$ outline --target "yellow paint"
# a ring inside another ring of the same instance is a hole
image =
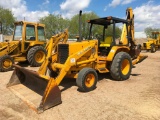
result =
[[[129,73],[130,67],[131,67],[129,62],[128,59],[124,59],[122,62],[121,66],[121,70],[123,75],[127,75]]]
[[[110,37],[106,37],[104,41],[105,42],[101,42],[100,47],[110,47],[111,44],[113,40],[112,36],[108,36]]]
[[[88,74],[85,79],[85,86],[89,88],[92,87],[95,81],[95,76],[92,74]]]

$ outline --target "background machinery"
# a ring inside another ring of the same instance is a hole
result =
[[[13,36],[13,40],[11,41],[0,42],[0,71],[3,72],[11,70],[13,66],[14,62],[22,62],[27,61],[29,62],[31,66],[40,66],[44,60],[46,55],[45,45],[46,43],[44,27],[45,27],[44,24],[29,22],[23,21],[19,21],[21,22],[15,22],[15,26]]]
[[[145,50],[149,51],[150,49],[151,53],[157,52],[156,51],[160,46],[160,32],[152,32],[152,34],[151,38],[149,37],[150,38],[146,38],[148,39],[147,42],[144,42],[142,48],[144,50]]]
[[[96,84],[98,80],[98,76],[97,72],[107,74],[109,71],[113,79],[118,80],[125,80],[129,78],[132,70],[132,66],[146,58],[146,56],[139,55],[141,50],[140,46],[135,44],[134,39],[134,16],[131,7],[126,10],[127,15],[127,19],[122,19],[110,16],[102,18],[94,19],[87,22],[90,24],[90,29],[89,38],[86,40],[82,40],[81,31],[79,38],[77,42],[71,43],[62,43],[57,45],[57,48],[54,53],[51,53],[52,48],[48,48],[47,56],[45,60],[41,66],[38,72],[33,71],[25,69],[22,67],[15,65],[15,69],[13,73],[7,86],[8,88],[25,101],[31,106],[31,108],[40,113],[49,108],[61,103],[61,91],[58,86],[62,81],[66,77],[72,78],[76,78],[76,82],[79,90],[87,92],[92,90],[96,88]],[[94,31],[94,26],[99,26],[103,27],[102,34],[103,34],[102,41],[95,39],[91,39],[91,36],[94,36],[93,29]],[[115,33],[115,27],[117,23],[122,23],[123,25],[122,33],[119,42],[116,42]],[[105,30],[111,25],[113,28],[113,37],[106,38]],[[49,69],[50,76],[45,75]],[[39,104],[38,101],[42,101]],[[80,14],[81,17],[81,11]]]

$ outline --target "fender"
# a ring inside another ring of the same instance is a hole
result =
[[[117,52],[119,52],[123,51],[128,53],[130,49],[128,46],[113,46],[110,51],[107,57],[107,61],[112,61]]]

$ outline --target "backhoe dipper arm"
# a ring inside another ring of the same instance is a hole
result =
[[[68,30],[65,30],[63,33],[57,34],[54,36],[52,36],[46,46],[47,54],[46,58],[43,63],[40,67],[38,71],[39,74],[44,75],[46,74],[48,63],[49,65],[49,58],[51,57],[52,53],[55,49],[57,45],[60,41],[61,39],[62,41],[62,43],[66,43],[68,39]]]
[[[142,61],[149,56],[145,56],[140,54],[141,50],[141,45],[137,45],[135,41],[134,34],[134,16],[132,8],[127,8],[126,13],[126,18],[128,22],[127,28],[128,30],[128,38],[131,44],[130,49],[130,54],[133,59],[134,57],[134,61],[132,61],[132,63],[133,65]]]
[[[126,13],[126,18],[129,23],[127,27],[129,34],[128,32],[129,37],[128,35],[129,39],[129,40],[133,46],[137,44],[135,43],[134,38],[134,16],[132,8],[127,8]]]

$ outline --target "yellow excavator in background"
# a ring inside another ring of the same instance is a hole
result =
[[[139,45],[136,45],[134,38],[134,16],[132,8],[127,8],[126,13],[127,19],[123,19],[110,16],[108,17],[94,19],[87,22],[90,24],[90,29],[89,38],[85,40],[82,40],[81,29],[79,29],[79,37],[77,42],[71,43],[61,43],[57,45],[55,52],[51,54],[52,49],[50,44],[48,45],[47,56],[45,60],[40,68],[37,72],[25,69],[15,64],[15,69],[11,77],[7,87],[27,103],[31,108],[40,113],[49,108],[61,103],[61,91],[58,87],[64,78],[68,77],[71,78],[76,78],[76,82],[79,89],[86,92],[90,91],[96,88],[96,85],[98,80],[98,76],[97,72],[105,74],[109,72],[114,80],[125,80],[129,78],[132,70],[133,65],[140,62],[147,57],[140,54],[141,49]],[[122,23],[123,25],[122,33],[119,41],[117,42],[115,35],[115,29],[117,23]],[[102,38],[94,39],[94,27],[98,26],[103,27]],[[106,30],[110,24],[113,28],[113,36],[109,38],[106,37]],[[50,76],[46,75],[48,69]],[[80,18],[81,16],[82,11],[80,11]],[[81,19],[79,19],[81,25]],[[56,39],[55,37],[51,39]],[[107,41],[109,39],[110,43]]]
[[[148,39],[147,42],[144,42],[142,48],[142,50],[146,50],[149,51],[150,49],[151,53],[157,52],[155,51],[160,48],[160,32],[158,32],[154,31],[156,32],[152,32],[152,34],[151,38],[146,38]]]
[[[15,29],[14,27],[13,37],[12,41],[8,41],[0,42],[0,72],[5,72],[11,70],[13,66],[14,62],[21,62],[28,61],[31,66],[36,66],[34,67],[40,66],[43,62],[45,58],[46,54],[45,45],[46,44],[45,31],[44,32],[45,25],[43,24],[31,22],[24,21],[14,22]]]

